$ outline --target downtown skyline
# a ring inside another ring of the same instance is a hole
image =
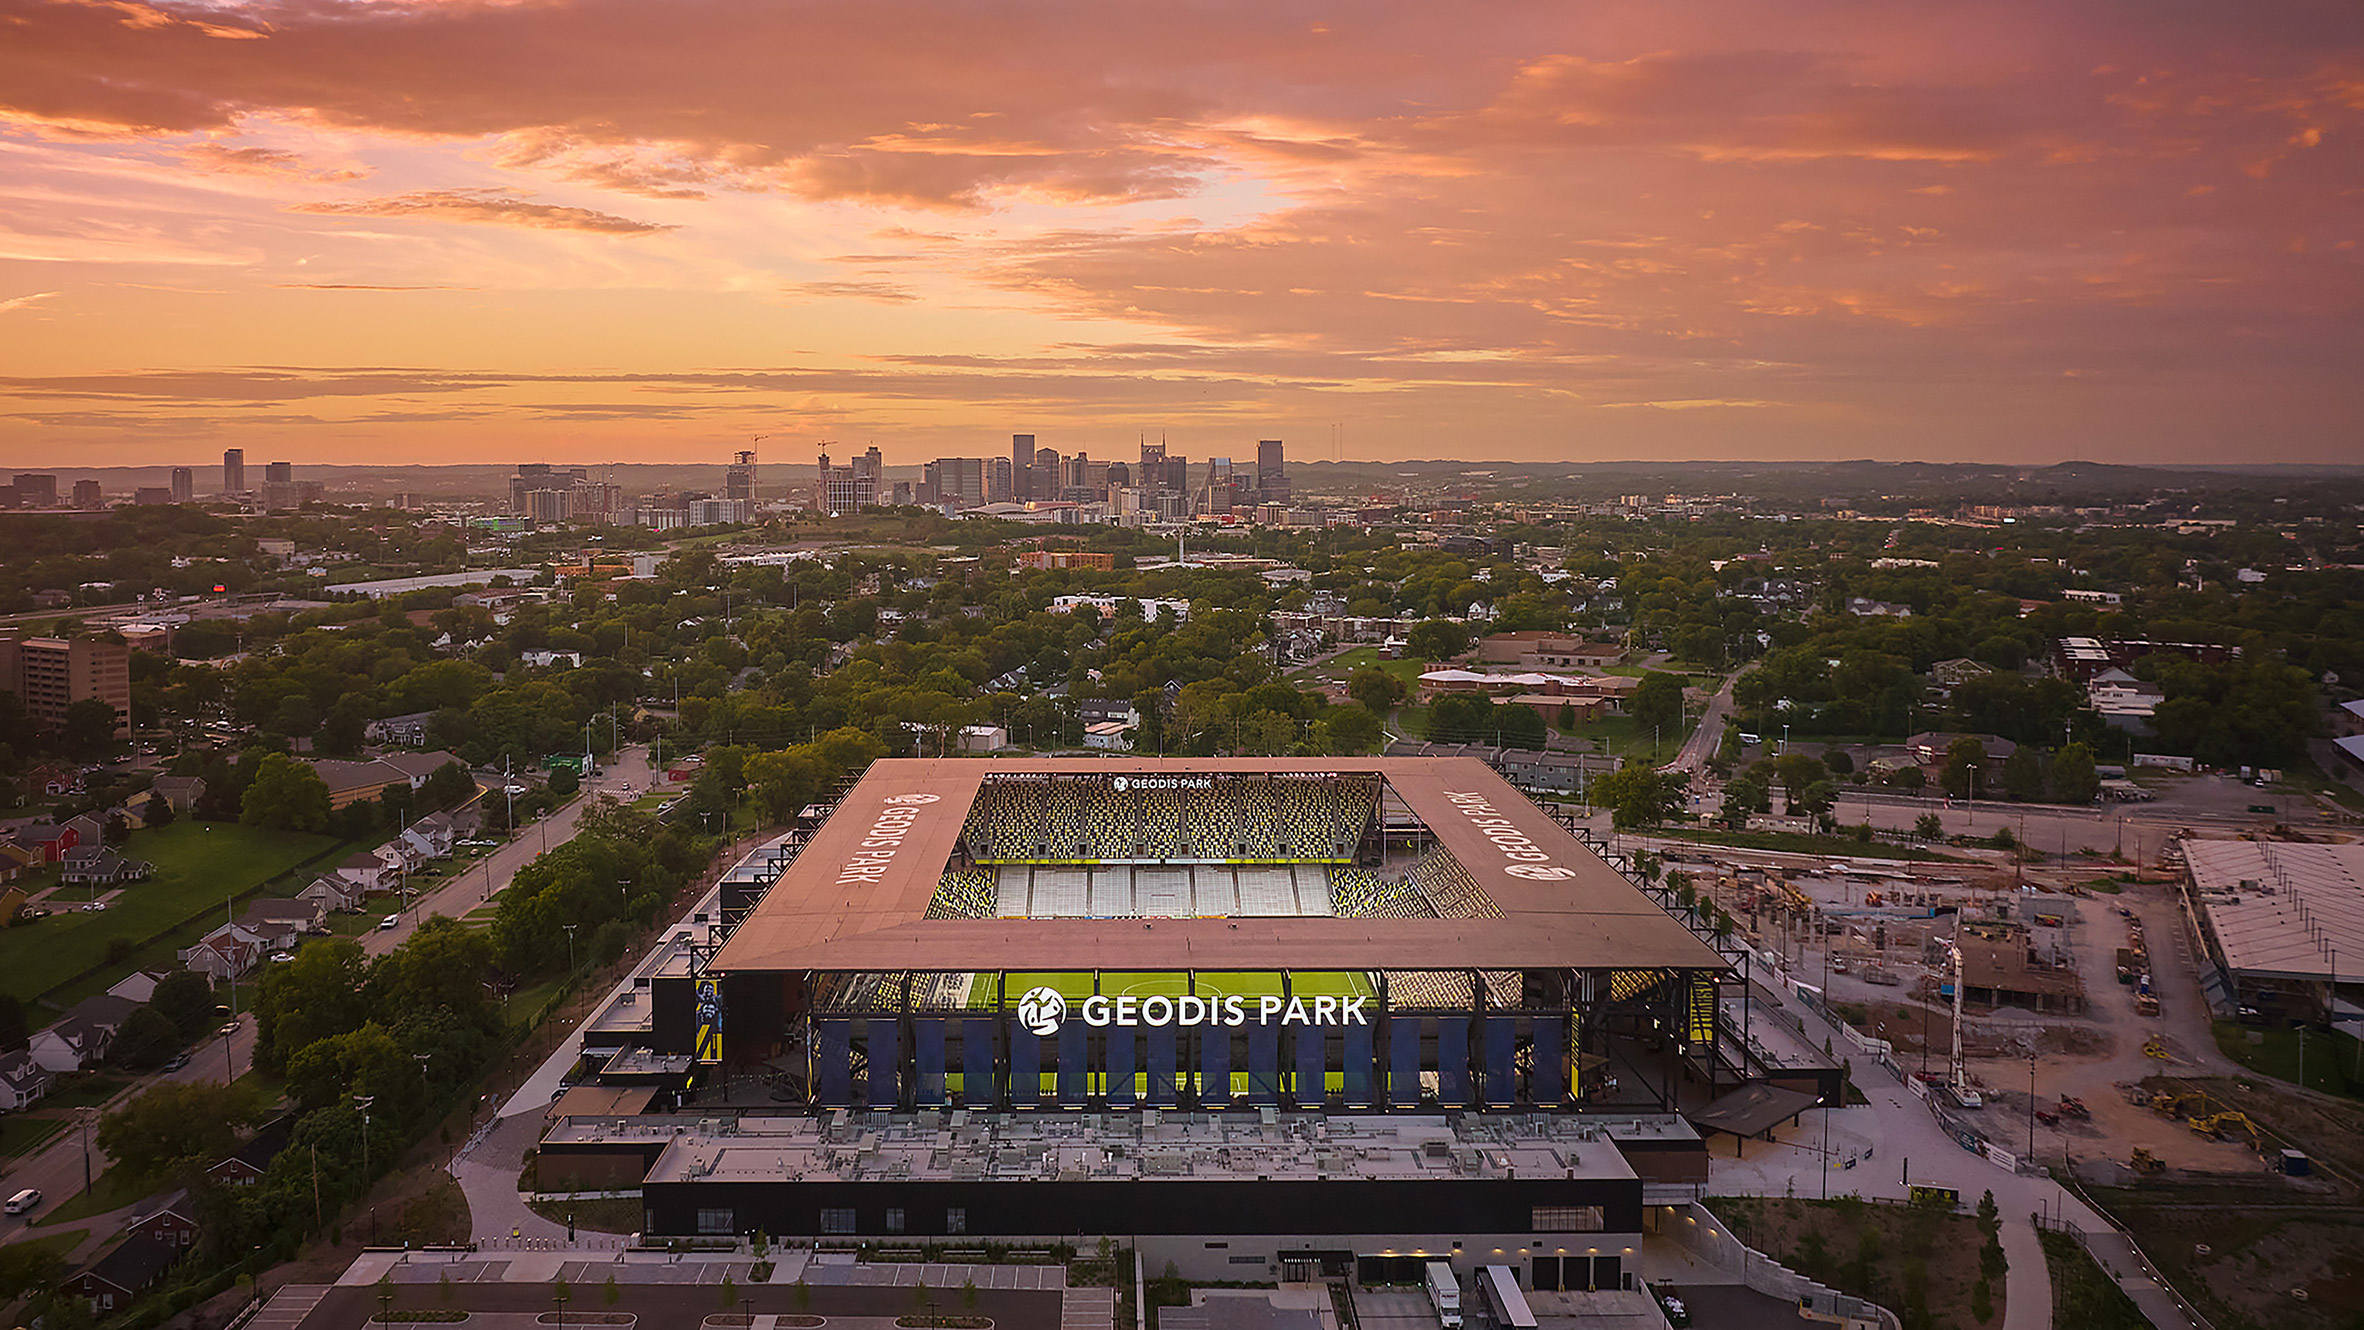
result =
[[[1304,459],[1884,458],[2008,462],[2338,462],[2357,455],[2364,23],[2352,6],[1807,6],[1497,5],[1484,20],[1413,6],[1274,5],[1151,13],[1042,4],[996,12],[932,3],[790,9],[738,0],[337,6],[0,0],[0,463],[21,468],[189,463],[230,446],[307,465],[556,459],[700,462],[757,433],[777,458],[877,444],[894,464],[984,454],[1014,431],[1118,450],[1144,430],[1197,457],[1280,436]]]

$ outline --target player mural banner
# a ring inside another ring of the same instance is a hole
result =
[[[701,1063],[720,1063],[722,1059],[721,1026],[721,1001],[718,980],[701,977],[696,984],[696,1011],[697,1017],[696,1060]]]

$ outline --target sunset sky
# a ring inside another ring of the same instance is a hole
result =
[[[714,461],[759,433],[767,464],[876,443],[891,462],[1004,452],[1014,430],[1067,452],[1128,455],[1144,430],[1197,457],[1281,436],[1298,456],[1503,459],[1726,458],[2364,462],[2364,4],[2225,0],[1441,4],[1032,3],[1027,0],[493,0],[291,3],[0,0],[0,466],[205,462],[226,445],[300,462]]]

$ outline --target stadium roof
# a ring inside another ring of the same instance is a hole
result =
[[[1121,758],[893,759],[876,762],[710,964],[717,971],[973,972],[1180,971],[1722,968],[1720,956],[1481,762],[1470,758],[1318,759]],[[1502,911],[1495,918],[1239,917],[1172,919],[924,919],[983,782],[1013,776],[1363,774],[1380,776]]]

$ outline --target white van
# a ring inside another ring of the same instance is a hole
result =
[[[44,1201],[43,1193],[37,1189],[27,1188],[9,1197],[5,1203],[4,1210],[6,1215],[13,1216],[29,1213]]]

